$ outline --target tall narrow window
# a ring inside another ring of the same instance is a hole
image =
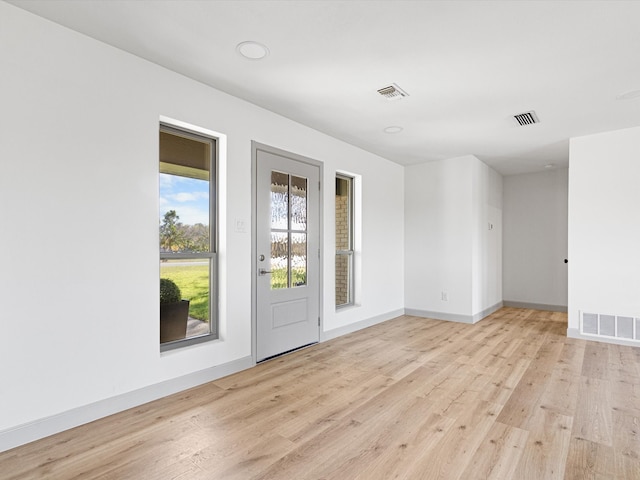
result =
[[[189,344],[216,337],[216,269],[215,242],[216,237],[215,220],[215,164],[216,140],[161,124],[160,135],[159,183],[160,187],[159,204],[160,300],[160,342],[164,349]]]
[[[354,304],[354,282],[353,273],[354,269],[353,208],[353,178],[337,174],[336,179],[335,213],[336,223],[335,229],[336,233],[335,286],[336,308]]]

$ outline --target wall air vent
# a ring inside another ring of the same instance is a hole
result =
[[[389,100],[396,100],[405,97],[409,96],[408,93],[403,90],[397,85],[394,83],[390,85],[377,90],[379,94]]]
[[[515,115],[514,117],[521,127],[522,126],[539,123],[539,119],[534,111],[531,111]]]

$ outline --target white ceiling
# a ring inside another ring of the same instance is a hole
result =
[[[619,101],[615,96],[640,88],[640,1],[299,1],[9,0],[13,4],[61,24],[404,165],[469,154],[473,154],[505,175],[541,171],[547,163],[560,167],[568,165],[568,138],[640,125],[640,98]],[[236,45],[250,39],[267,45],[271,54],[263,60],[247,60],[236,53]],[[386,101],[376,91],[394,81],[411,95],[399,101]],[[512,115],[535,109],[541,123],[519,128]],[[403,126],[403,132],[391,135],[383,132],[385,126]]]

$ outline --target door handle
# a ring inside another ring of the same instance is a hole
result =
[[[271,271],[268,271],[263,268],[260,268],[259,271],[259,275],[263,276],[264,275],[272,273]]]

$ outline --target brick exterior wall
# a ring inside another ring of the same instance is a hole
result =
[[[349,210],[347,188],[343,183],[342,195],[336,194],[335,204],[336,230],[336,250],[345,250],[349,248]],[[335,289],[336,305],[341,305],[346,304],[349,300],[349,257],[345,255],[336,255],[336,268],[335,277],[336,285]],[[343,182],[346,184],[346,180],[337,179],[337,182]]]

